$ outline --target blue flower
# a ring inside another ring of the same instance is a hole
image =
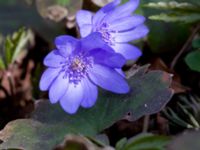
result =
[[[136,40],[145,36],[148,32],[148,28],[143,24],[145,20],[145,18],[144,17],[140,15],[132,14],[134,10],[138,7],[139,1],[140,0],[130,0],[126,3],[120,6],[117,6],[120,4],[121,0],[114,0],[114,1],[108,4],[102,8],[95,14],[85,10],[81,10],[77,13],[76,18],[77,24],[78,24],[81,36],[84,37],[88,35],[92,32],[98,32],[102,34],[103,40],[117,52],[122,54],[127,60],[132,59],[137,59],[140,55],[141,57],[141,51],[136,47],[127,43],[128,42],[134,40]]]
[[[59,101],[63,109],[67,112],[71,114],[75,113],[80,106],[87,108],[91,107],[94,105],[98,95],[97,86],[99,86],[104,89],[117,93],[126,93],[129,91],[129,87],[125,80],[116,70],[120,69],[124,65],[125,61],[124,57],[120,54],[115,53],[102,39],[100,33],[94,33],[80,40],[69,36],[58,36],[55,40],[56,49],[51,52],[45,57],[44,61],[44,65],[48,67],[41,77],[40,84],[40,88],[43,92],[49,90],[49,98],[51,103],[56,103]]]

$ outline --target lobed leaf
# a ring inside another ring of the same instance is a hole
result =
[[[66,134],[72,133],[75,134],[82,134],[88,136],[94,136],[109,127],[117,121],[125,117],[125,115],[127,119],[127,113],[129,113],[129,120],[135,120],[139,118],[144,115],[151,114],[155,113],[161,110],[171,98],[173,93],[173,90],[169,88],[171,81],[171,75],[167,73],[160,71],[151,71],[147,72],[147,65],[137,70],[133,76],[128,79],[131,89],[130,94],[120,95],[114,94],[104,91],[100,91],[98,100],[94,107],[87,109],[80,108],[75,115],[70,115],[65,113],[58,104],[54,105],[51,104],[47,101],[39,101],[36,106],[36,108],[32,115],[31,119],[17,120],[10,123],[2,130],[0,134],[0,139],[4,142],[0,145],[0,149],[11,148],[22,148],[28,150],[36,150],[50,149],[62,141]],[[10,127],[13,130],[9,130]]]

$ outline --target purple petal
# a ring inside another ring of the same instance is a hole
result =
[[[106,13],[114,9],[115,7],[121,3],[121,0],[113,0],[113,2],[111,2],[100,9],[102,10],[102,11]]]
[[[145,25],[141,25],[132,30],[125,32],[120,32],[112,35],[115,37],[115,42],[119,43],[123,42],[127,42],[141,38],[145,36],[146,36],[149,31],[147,27]]]
[[[52,84],[49,91],[49,97],[50,101],[52,104],[55,103],[64,95],[68,88],[69,82],[68,77],[63,77],[65,76],[65,72],[60,73],[59,75]]]
[[[49,68],[45,70],[41,77],[39,85],[41,91],[47,91],[49,88],[54,79],[56,78],[60,71],[60,69],[50,68]]]
[[[84,89],[84,96],[82,101],[81,104],[82,107],[87,108],[92,107],[95,103],[97,99],[98,91],[97,87],[95,87],[97,86],[90,82],[89,79],[85,78],[83,79]]]
[[[116,19],[116,20],[110,23],[109,28],[109,29],[119,31],[127,30],[132,29],[137,26],[141,24],[145,21],[145,18],[143,16],[137,15],[133,15],[135,16],[120,18],[121,19]]]
[[[77,12],[76,17],[76,22],[78,23],[79,27],[81,27],[86,24],[92,24],[92,18],[93,14],[89,11],[83,10],[81,10]]]
[[[65,58],[59,54],[61,53],[58,52],[58,50],[54,50],[48,54],[45,58],[43,63],[44,63],[45,66],[52,67],[56,67],[54,68],[59,67],[63,64],[60,64],[65,61]]]
[[[108,50],[109,51],[113,51],[113,49],[108,46],[103,40],[101,34],[97,32],[94,32],[92,33],[88,36],[84,38],[81,39],[81,49],[85,52],[87,52],[91,50],[99,48],[100,49]]]
[[[95,64],[91,70],[91,72],[89,74],[90,79],[96,84],[105,89],[109,91],[111,91],[117,93],[127,93],[129,91],[129,87],[128,85],[121,75],[117,73],[114,69],[100,65]]]
[[[89,35],[92,31],[92,25],[90,24],[86,24],[84,25],[79,28],[81,36],[81,37],[85,37]]]
[[[130,1],[118,7],[116,7],[113,11],[109,12],[110,13],[106,16],[105,20],[109,22],[112,22],[114,20],[125,17],[130,16],[134,10],[138,7],[139,3],[139,0],[128,0]]]
[[[92,23],[92,24],[96,26],[100,25],[103,20],[103,19],[106,15],[107,14],[100,10],[98,11],[97,11],[93,18]]]
[[[62,35],[64,36],[60,36],[55,39],[55,44],[58,49],[60,54],[65,57],[69,56],[72,52],[73,51],[77,48],[78,44],[78,40],[70,36],[68,36]]]
[[[90,57],[91,55],[94,59],[94,61],[96,64],[100,64],[108,66],[114,68],[121,68],[126,62],[126,61],[122,55],[120,54],[114,53],[116,52],[101,50],[103,49],[95,49],[90,52]]]
[[[68,89],[62,98],[61,97],[60,103],[61,107],[67,112],[71,114],[74,114],[77,110],[78,109],[83,98],[83,93],[84,95],[83,91],[84,87],[83,88],[81,83],[77,85],[74,85],[72,82],[70,85],[69,83]]]
[[[111,47],[118,53],[119,53],[125,57],[125,59],[130,60],[135,60],[142,55],[142,53],[140,49],[132,45],[125,43],[117,43],[113,46]]]
[[[102,22],[107,13],[111,11],[119,4],[120,4],[121,0],[114,0],[114,1],[108,4],[103,7],[98,11],[97,12],[94,16],[93,19],[93,24],[97,26],[97,25],[101,23],[101,20]]]
[[[119,69],[115,69],[121,76],[125,78],[126,77],[125,74],[121,68]]]
[[[78,24],[81,36],[82,37],[84,37],[88,35],[92,32],[92,18],[93,14],[90,12],[85,10],[81,10],[77,12],[76,17],[77,24]]]

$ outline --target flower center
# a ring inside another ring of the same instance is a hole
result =
[[[104,22],[104,23],[101,24],[101,25],[97,27],[95,31],[96,31],[100,33],[101,33],[102,36],[104,41],[109,45],[114,45],[115,40],[112,34],[112,33],[116,33],[117,31],[109,29],[109,24]]]
[[[75,85],[79,83],[82,79],[83,78],[86,76],[87,76],[89,70],[92,68],[93,64],[93,58],[91,57],[85,57],[81,54],[74,56],[70,56],[65,63],[64,62],[63,68],[65,72],[65,75],[69,77],[69,81],[70,83],[74,83]]]

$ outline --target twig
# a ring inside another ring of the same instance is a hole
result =
[[[5,73],[5,71],[3,69],[0,75],[0,90],[2,90],[6,96],[7,97],[11,96],[9,94],[9,93],[6,88],[2,86],[2,83],[3,77]]]
[[[0,90],[2,90],[5,94],[7,98],[10,97],[9,93],[8,92],[4,87],[0,85]]]
[[[9,71],[8,71],[6,75],[7,75],[8,80],[10,88],[11,95],[13,96],[15,92],[14,91],[14,84],[13,77]]]
[[[173,70],[179,58],[182,54],[188,47],[191,43],[193,39],[196,34],[200,29],[200,24],[198,24],[193,30],[191,34],[188,39],[179,52],[174,58],[170,66],[170,69]]]
[[[149,123],[150,115],[146,115],[144,118],[143,127],[143,132],[147,132],[148,131]]]

